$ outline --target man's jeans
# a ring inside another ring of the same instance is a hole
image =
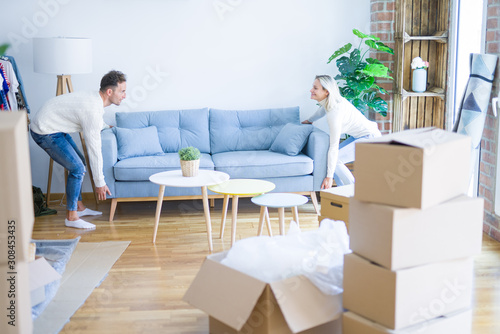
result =
[[[84,177],[86,171],[85,166],[85,161],[84,157],[69,134],[63,133],[57,133],[46,135],[40,135],[30,130],[33,140],[43,149],[44,149],[53,160],[63,166],[69,173],[66,186],[67,206],[67,210],[72,211],[77,211],[77,201],[82,199],[81,194],[81,189]]]

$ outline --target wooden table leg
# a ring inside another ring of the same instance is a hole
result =
[[[208,187],[204,186],[202,187],[201,188],[202,192],[202,196],[204,211],[205,218],[207,230],[207,234],[209,247],[209,251],[211,252],[213,251],[212,236],[212,231],[209,207],[207,188]]]
[[[228,204],[229,199],[229,195],[224,195],[223,206],[222,211],[221,226],[220,237],[222,240],[224,231],[226,218],[227,214]]]
[[[231,246],[234,244],[236,236],[237,215],[238,205],[238,195],[233,195],[232,198],[232,227],[231,234],[232,232],[231,239]]]
[[[257,236],[261,236],[262,235],[263,225],[265,217],[265,206],[261,206],[260,213],[259,221],[258,232]]]
[[[265,211],[265,216],[268,232],[269,236],[273,237],[272,236],[272,232],[270,220],[268,209],[266,206]]]
[[[279,221],[279,225],[280,235],[285,235],[284,230],[285,232],[285,222],[284,211],[284,207],[280,207],[279,209],[278,207]]]
[[[164,185],[160,185],[157,203],[155,219],[155,224],[153,234],[153,240],[152,238],[153,244],[155,244],[159,222],[162,205],[165,187]]]
[[[298,226],[300,226],[299,223],[298,209],[297,206],[293,206],[295,207],[292,207],[293,218],[297,225]]]

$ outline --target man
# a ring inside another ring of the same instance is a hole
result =
[[[126,78],[124,74],[118,71],[111,71],[102,78],[99,92],[77,92],[60,95],[46,102],[43,106],[31,119],[30,132],[35,142],[48,153],[53,160],[63,166],[69,173],[66,187],[67,207],[65,225],[69,227],[88,229],[94,229],[95,225],[85,221],[79,217],[102,214],[101,212],[90,210],[84,206],[81,196],[81,190],[85,172],[85,161],[84,157],[69,134],[78,132],[82,132],[85,140],[89,156],[90,167],[92,171],[97,195],[99,200],[106,200],[106,194],[111,195],[110,191],[105,182],[103,172],[103,162],[101,148],[101,131],[108,126],[103,121],[104,108],[112,104],[119,105],[126,96]]]

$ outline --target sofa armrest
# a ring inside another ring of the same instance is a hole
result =
[[[103,163],[103,172],[105,179],[105,181],[111,193],[110,199],[115,197],[115,188],[114,165],[118,162],[117,155],[117,140],[115,134],[112,129],[106,129],[101,132],[102,149]]]
[[[310,135],[307,143],[303,151],[306,155],[313,159],[314,163],[313,172],[313,187],[314,191],[319,191],[322,183],[326,175],[327,169],[327,157],[329,146],[329,135],[325,132],[315,127],[313,131]]]

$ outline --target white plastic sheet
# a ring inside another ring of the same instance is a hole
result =
[[[349,239],[344,221],[335,221],[325,218],[317,230],[302,232],[293,220],[287,235],[271,237],[266,236],[254,237],[241,240],[235,243],[222,262],[223,264],[268,283],[299,275],[303,275],[310,279],[323,293],[333,295],[342,293],[343,271],[343,262],[344,254],[349,253]]]

